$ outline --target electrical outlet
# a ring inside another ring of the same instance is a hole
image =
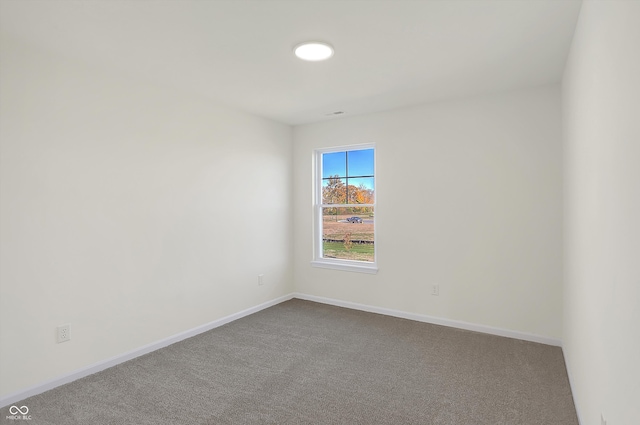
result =
[[[70,326],[71,325],[67,324],[66,325],[62,325],[57,327],[57,342],[60,343],[68,341],[70,341]]]
[[[433,286],[432,284],[432,290],[431,294],[435,296],[439,296],[439,286],[438,284],[434,284]]]
[[[260,285],[260,286],[264,284],[264,274],[259,274],[258,277],[258,285]]]

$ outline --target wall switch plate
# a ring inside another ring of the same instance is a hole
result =
[[[70,326],[71,325],[67,324],[65,325],[61,325],[57,327],[57,342],[60,343],[68,341],[70,341]]]
[[[439,296],[439,286],[438,284],[434,284],[433,286],[432,284],[432,290],[431,295],[438,296]]]
[[[259,274],[258,277],[258,285],[260,285],[260,286],[264,284],[264,274]]]

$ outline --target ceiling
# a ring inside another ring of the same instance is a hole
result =
[[[555,83],[560,81],[581,5],[580,0],[318,0],[255,0],[251,1],[187,0],[110,1],[106,0],[0,0],[0,30],[10,36],[66,56],[159,84],[209,98],[262,116],[293,125],[335,119],[330,113],[341,111],[347,116],[374,112],[422,103]],[[326,62],[303,62],[291,54],[294,45],[307,40],[325,40],[335,47],[335,56]]]

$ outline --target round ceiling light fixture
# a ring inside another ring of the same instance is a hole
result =
[[[294,48],[294,54],[299,58],[308,61],[320,61],[328,59],[332,57],[334,53],[333,47],[327,43],[314,41],[315,42],[308,42],[302,43],[298,45]]]

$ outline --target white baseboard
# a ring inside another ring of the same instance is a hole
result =
[[[483,325],[454,320],[413,313],[344,301],[300,293],[294,293],[292,297],[305,300],[363,311],[428,323],[456,328],[500,336],[545,344],[555,346],[561,346],[561,340],[533,334]]]
[[[143,355],[215,328],[270,307],[293,298],[293,294],[289,294],[272,300],[213,321],[208,323],[139,348],[66,374],[42,383],[0,398],[0,407],[4,407],[25,399],[98,372]]]

